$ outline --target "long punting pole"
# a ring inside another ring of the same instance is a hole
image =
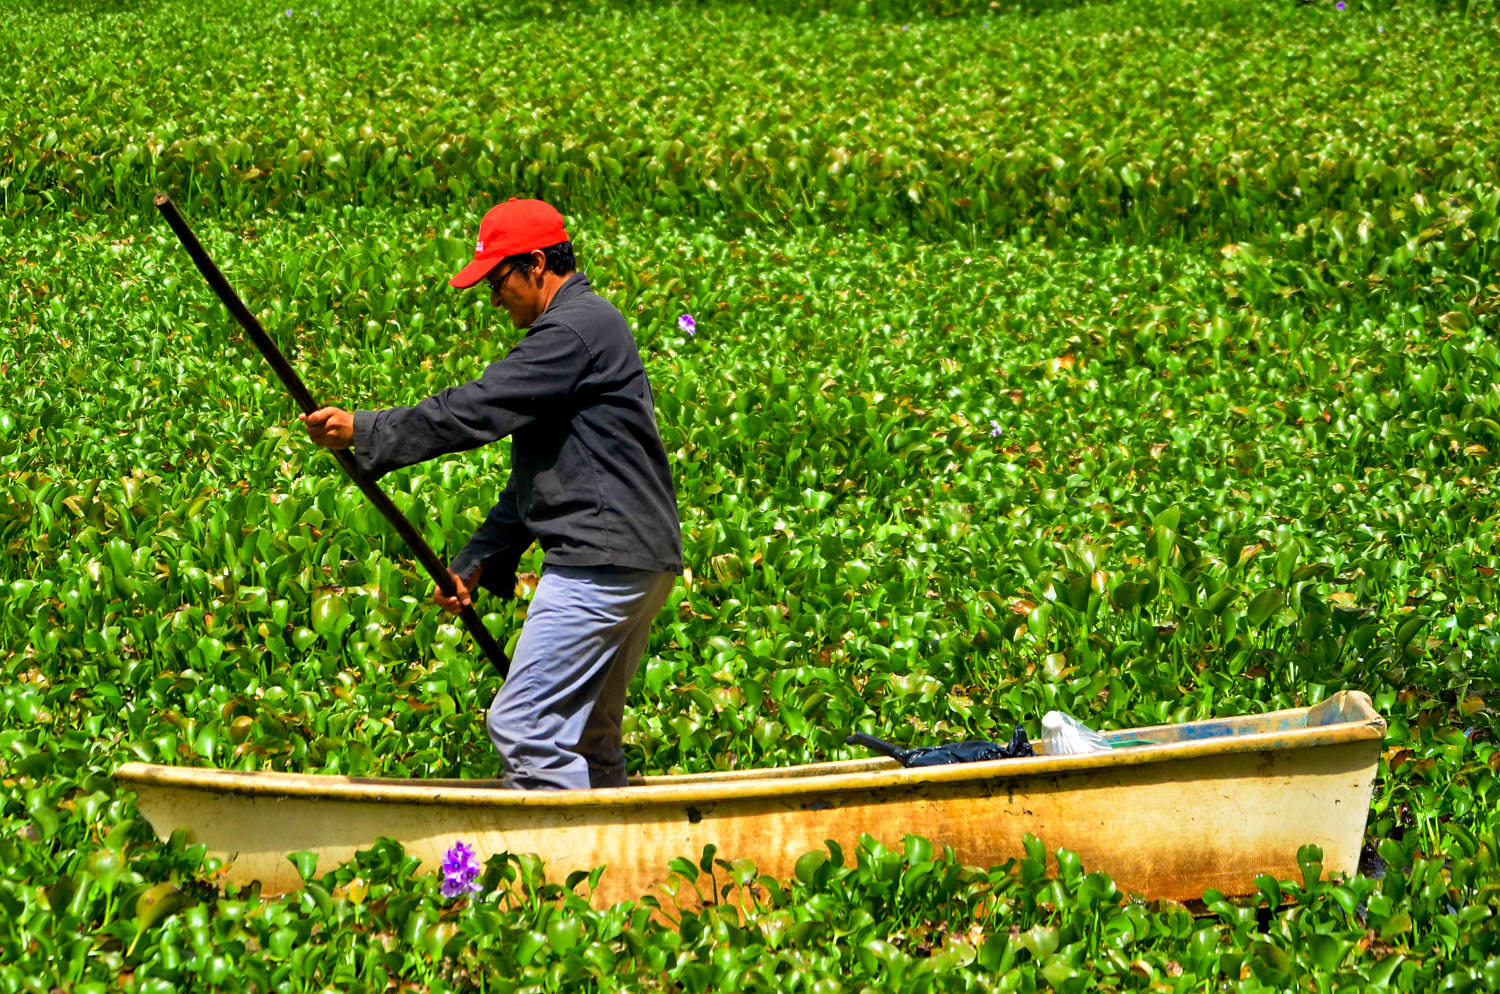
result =
[[[186,249],[204,278],[232,315],[248,334],[304,413],[310,414],[320,408],[292,366],[211,259],[173,202],[166,194],[158,193],[153,201]],[[367,480],[347,450],[330,450],[343,470],[403,538],[440,589],[450,597],[457,593],[449,571],[406,517],[374,482]],[[463,624],[502,677],[507,676],[511,660],[488,632],[471,606],[464,606],[460,614]]]

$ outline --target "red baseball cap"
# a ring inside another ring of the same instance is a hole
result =
[[[482,220],[473,260],[448,282],[451,286],[462,289],[474,286],[503,258],[542,248],[570,240],[565,230],[563,216],[552,206],[540,200],[512,198],[490,209]]]

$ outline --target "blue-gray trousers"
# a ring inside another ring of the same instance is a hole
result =
[[[546,567],[530,603],[509,674],[488,710],[487,731],[503,763],[502,780],[505,787],[523,789],[574,789],[625,786],[626,776],[621,730],[626,692],[643,656],[651,625],[676,581],[676,574],[626,568]]]

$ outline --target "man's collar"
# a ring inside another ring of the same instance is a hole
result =
[[[563,300],[568,299],[575,295],[591,290],[591,284],[586,274],[580,270],[575,270],[564,282],[553,295],[549,307]]]

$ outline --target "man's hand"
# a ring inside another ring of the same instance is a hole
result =
[[[471,592],[477,586],[483,571],[483,563],[466,579],[449,570],[456,589],[454,597],[449,597],[443,593],[441,589],[435,586],[433,599],[447,612],[454,615],[460,614],[462,607],[471,606]]]
[[[353,414],[336,407],[324,407],[310,414],[299,415],[299,419],[306,425],[309,436],[317,445],[330,449],[346,449],[352,445],[354,434]]]

